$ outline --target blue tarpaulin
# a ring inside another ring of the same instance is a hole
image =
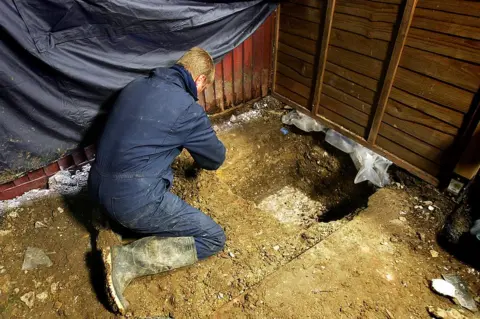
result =
[[[216,60],[220,58],[250,36],[275,8],[275,3],[268,1],[208,1],[130,0],[5,0],[0,3],[0,172],[23,171],[44,165],[83,143],[92,143],[99,130],[92,130],[95,121],[108,111],[108,103],[115,97],[115,93],[136,77],[156,67],[172,65],[186,50],[194,46],[201,46],[210,52]]]

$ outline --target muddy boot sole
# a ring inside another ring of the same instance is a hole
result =
[[[112,256],[110,247],[106,247],[102,249],[102,258],[105,266],[106,284],[106,290],[108,301],[114,312],[122,314],[125,314],[126,312],[127,305],[125,305],[121,302],[121,298],[116,291],[113,282],[112,272],[113,274]]]

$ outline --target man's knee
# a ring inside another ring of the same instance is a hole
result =
[[[211,256],[223,250],[226,241],[226,237],[225,233],[222,228],[219,226],[214,229],[216,230],[212,230],[202,236],[196,237],[195,238],[197,248],[198,258],[201,259]]]

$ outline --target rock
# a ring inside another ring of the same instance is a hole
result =
[[[9,213],[8,216],[8,217],[13,218],[17,218],[19,216],[17,212],[18,211],[13,211]]]
[[[224,298],[224,294],[222,293],[218,293],[218,299],[223,299]]]
[[[235,256],[233,252],[230,252],[228,253],[231,258],[235,258]]]
[[[54,309],[58,311],[63,305],[61,302],[57,301],[54,303]]]
[[[404,217],[402,216],[398,218],[400,219],[399,220],[402,222],[406,222],[408,220]]]
[[[36,221],[34,225],[35,228],[47,228],[47,225],[40,221]]]
[[[50,290],[52,294],[55,294],[56,293],[58,289],[58,284],[59,284],[57,281],[56,283],[52,283],[50,287]]]
[[[11,230],[0,230],[0,237],[5,236],[11,233],[13,231]]]
[[[28,247],[25,253],[24,259],[22,267],[22,270],[28,270],[35,269],[41,267],[51,267],[53,264],[50,259],[45,253],[44,251],[38,248],[32,247]]]
[[[455,287],[450,283],[442,279],[433,279],[432,282],[432,289],[439,294],[445,296],[451,297],[455,297],[456,291]]]
[[[390,239],[390,240],[392,243],[396,243],[399,242],[399,238],[395,236],[392,236]]]
[[[14,291],[15,294],[18,294],[20,290],[19,288],[15,288]]]
[[[237,117],[234,115],[233,114],[230,118],[230,122],[235,123],[237,121]]]
[[[423,207],[419,205],[415,205],[414,208],[414,209],[419,210],[423,210]]]
[[[426,235],[424,233],[418,232],[417,231],[417,235],[421,241],[425,241],[426,239]]]
[[[425,201],[423,202],[425,206],[429,206],[433,205],[433,202],[431,201]]]
[[[48,297],[48,293],[49,292],[45,291],[37,295],[36,296],[36,297],[39,301],[44,302]]]
[[[433,258],[437,258],[439,255],[439,253],[438,252],[434,250],[430,250],[430,253]]]
[[[402,211],[401,210],[400,215],[405,215],[408,213],[404,211]]]
[[[32,308],[34,304],[35,297],[35,293],[32,291],[25,294],[20,297],[20,300],[26,304],[28,308]]]
[[[429,211],[433,211],[435,208],[433,206],[429,205],[428,208]]]
[[[57,209],[59,213],[63,213],[64,211],[64,209],[60,207],[57,208]]]
[[[437,308],[431,306],[427,307],[427,309],[428,313],[438,319],[469,319],[456,310],[452,308],[447,310],[442,309],[437,307]]]
[[[51,276],[47,277],[46,281],[48,282],[46,283],[52,283],[54,278],[54,276]]]
[[[280,248],[280,246],[278,245],[276,245],[272,248],[276,251],[278,251]]]

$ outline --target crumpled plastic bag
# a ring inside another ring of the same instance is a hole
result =
[[[304,114],[298,112],[294,110],[282,116],[282,123],[288,125],[293,125],[305,132],[309,132],[314,131],[318,132],[325,131],[326,127],[314,119]]]
[[[349,153],[353,152],[355,147],[357,143],[350,139],[337,132],[332,129],[331,129],[327,131],[325,141],[344,152]]]
[[[369,181],[378,187],[383,187],[389,184],[390,180],[389,175],[387,171],[392,162],[380,155],[358,144],[354,148],[353,152],[350,153],[350,157],[351,157],[358,172],[355,178],[354,182],[355,184],[360,183],[364,181]]]

